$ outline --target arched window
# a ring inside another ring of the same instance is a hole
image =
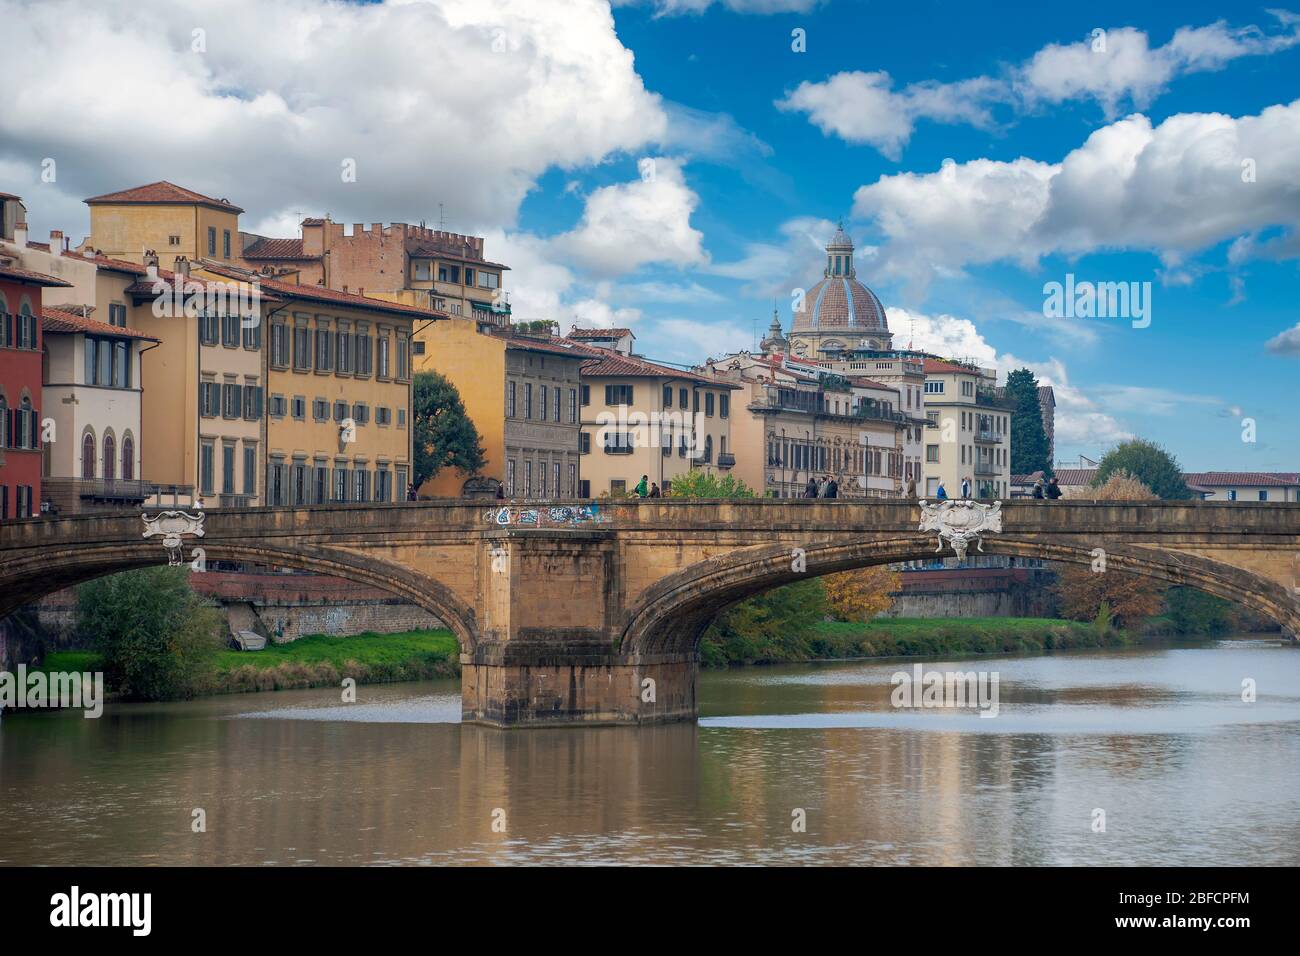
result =
[[[91,433],[87,432],[83,438],[82,463],[82,479],[93,479],[95,476],[95,468],[96,450],[94,438]]]
[[[104,479],[111,480],[116,477],[116,445],[114,437],[110,432],[104,435],[103,444],[103,464],[102,475]]]
[[[34,430],[32,400],[25,395],[15,416],[15,424],[14,447],[19,448],[31,449],[35,448],[36,436]]]
[[[122,463],[121,472],[123,480],[133,480],[134,476],[134,442],[132,437],[129,433],[124,436],[122,447]]]

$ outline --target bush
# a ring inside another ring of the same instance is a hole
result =
[[[118,574],[92,581],[78,588],[77,634],[100,654],[107,687],[132,700],[164,700],[191,697],[210,681],[213,656],[220,646],[221,618],[216,608],[195,594],[188,584],[189,568],[157,567]]]

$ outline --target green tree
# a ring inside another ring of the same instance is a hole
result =
[[[755,492],[743,481],[731,474],[721,475],[713,474],[697,469],[692,469],[684,475],[672,480],[668,497],[713,499],[726,498],[755,498]]]
[[[1100,462],[1092,481],[1092,487],[1100,489],[1116,472],[1124,472],[1146,485],[1157,498],[1165,500],[1189,500],[1193,496],[1184,479],[1178,462],[1172,455],[1156,443],[1141,439],[1134,439],[1118,445],[1107,453]]]
[[[435,476],[445,467],[454,467],[466,474],[474,474],[486,464],[486,455],[476,428],[466,411],[457,389],[447,378],[435,371],[418,372],[414,377],[412,405],[414,455],[412,482],[418,487]]]
[[[211,674],[213,655],[220,646],[221,619],[215,607],[196,594],[189,586],[187,567],[153,567],[107,576],[79,586],[77,593],[77,633],[102,655],[106,686],[132,700],[163,700],[189,697],[201,689]]]
[[[1009,372],[1005,389],[1006,398],[1013,404],[1010,433],[1011,447],[1011,474],[1027,475],[1040,470],[1050,477],[1052,465],[1038,395],[1039,385],[1032,371],[1026,367]]]

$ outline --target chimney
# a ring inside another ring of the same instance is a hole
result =
[[[159,264],[159,258],[154,250],[145,250],[143,257],[143,261],[146,268],[152,267],[156,271]]]
[[[183,256],[176,256],[174,263],[174,273],[185,278],[189,278],[190,272],[190,263],[187,257]]]
[[[28,232],[28,224],[24,221],[20,221],[15,224],[14,241],[16,245],[19,249],[25,249],[27,246]]]
[[[49,243],[51,253],[56,256],[61,255],[65,249],[65,244],[64,235],[61,230],[53,229],[50,232],[50,239]]]

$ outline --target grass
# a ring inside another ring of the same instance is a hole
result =
[[[1093,624],[1047,618],[886,618],[863,622],[822,622],[816,626],[812,642],[822,657],[866,657],[1028,653],[1074,648],[1123,646],[1130,641],[1125,633],[1112,629],[1100,630]]]
[[[285,644],[268,644],[264,650],[251,652],[223,649],[213,653],[213,670],[201,691],[214,694],[327,686],[336,686],[346,677],[353,677],[360,684],[451,677],[459,673],[457,639],[448,629],[435,629],[386,634],[366,633],[344,637],[313,634]],[[101,656],[86,649],[48,652],[40,669],[49,672],[92,671],[99,668]]]

